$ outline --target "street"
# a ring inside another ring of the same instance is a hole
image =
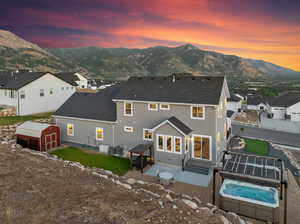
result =
[[[250,137],[260,139],[264,139],[271,142],[279,144],[292,146],[296,146],[300,147],[300,133],[298,134],[279,131],[254,127],[241,125],[233,124],[232,125],[232,131],[233,135],[237,135],[245,137]],[[244,128],[243,132],[240,128]]]

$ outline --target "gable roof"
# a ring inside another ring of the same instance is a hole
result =
[[[0,89],[8,89],[17,90],[38,79],[47,74],[49,74],[53,75],[61,80],[70,84],[74,86],[78,85],[76,83],[68,82],[60,77],[53,74],[49,72],[32,72],[25,70],[24,71],[14,72],[0,72]]]
[[[167,123],[169,124],[181,133],[181,134],[186,135],[190,134],[192,131],[192,129],[191,129],[181,121],[175,117],[173,116],[168,119],[160,123],[154,127],[152,128],[152,132],[153,131]]]
[[[300,92],[290,92],[283,94],[268,101],[268,102],[270,106],[285,107],[289,107],[299,102],[300,102]]]
[[[186,103],[195,104],[199,104],[218,105],[219,103],[224,81],[224,76],[182,76],[170,75],[172,76],[165,77],[161,76],[157,77],[132,77],[127,81],[120,84],[120,88],[119,93],[115,95],[114,99],[117,100],[148,101],[161,102]]]
[[[54,73],[53,75],[62,80],[72,85],[73,86],[78,86],[78,83],[77,85],[76,81],[80,81],[80,80],[75,74],[77,73],[73,72],[62,72],[60,73]]]
[[[77,92],[72,95],[54,114],[54,116],[58,116],[71,117],[85,119],[114,122],[116,121],[116,104],[112,101],[112,97],[115,95],[118,90],[118,86],[113,86],[102,90],[96,93],[87,93]]]
[[[239,95],[234,94],[231,94],[230,98],[228,98],[228,101],[231,102],[239,102],[243,99],[238,96]]]

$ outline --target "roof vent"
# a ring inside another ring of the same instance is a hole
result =
[[[164,77],[163,80],[167,80],[167,77]]]
[[[195,80],[195,77],[192,77],[192,80]]]
[[[151,80],[154,80],[154,77],[151,77]]]

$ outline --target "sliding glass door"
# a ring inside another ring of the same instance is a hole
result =
[[[206,136],[194,135],[193,138],[193,158],[198,159],[202,159],[209,160],[211,159],[210,150],[210,137]]]

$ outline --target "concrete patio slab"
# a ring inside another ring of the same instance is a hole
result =
[[[160,164],[156,164],[149,169],[145,172],[146,175],[155,176],[156,176],[158,172],[162,172],[166,171],[172,173],[174,176],[176,181],[185,183],[204,187],[208,187],[212,177],[212,169],[209,170],[209,174],[207,175],[200,174],[187,171],[182,171],[180,167],[164,164],[158,163]]]

